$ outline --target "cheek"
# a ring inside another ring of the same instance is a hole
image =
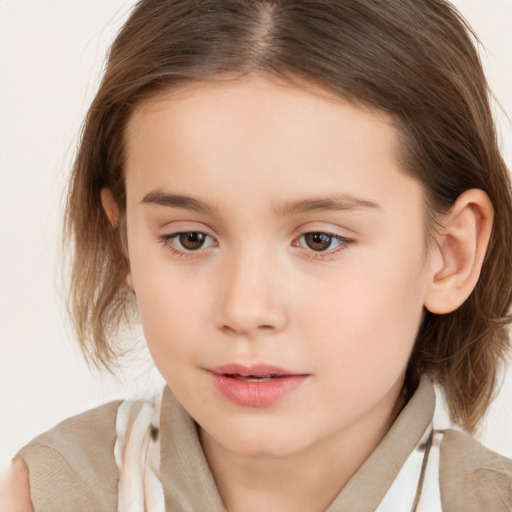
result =
[[[176,392],[182,382],[190,382],[191,376],[189,369],[194,367],[199,360],[197,354],[207,350],[202,341],[206,338],[198,333],[200,322],[197,304],[193,310],[178,295],[174,290],[164,293],[151,293],[151,289],[145,291],[137,296],[137,301],[144,334],[149,351],[157,368],[164,379]],[[190,385],[195,386],[194,381]]]
[[[380,368],[391,365],[395,367],[406,365],[415,340],[422,316],[425,275],[423,264],[423,254],[418,249],[415,253],[393,250],[394,258],[385,257],[391,251],[382,251],[380,258],[366,258],[362,255],[341,271],[338,276],[322,283],[322,290],[316,294],[318,300],[303,303],[302,320],[308,323],[307,331],[313,332],[317,344],[324,344],[331,339],[329,350],[323,352],[326,366],[331,358],[335,358],[344,369],[350,371],[354,368]]]
[[[135,287],[136,297],[142,323],[149,343],[155,342],[164,343],[169,343],[197,331],[204,321],[201,317],[205,310],[202,300],[203,296],[198,293],[190,295],[180,290],[180,286],[174,286],[170,282],[166,287],[163,283],[159,283],[154,286],[146,282],[143,289]]]
[[[159,368],[162,364],[172,365],[181,358],[186,357],[187,351],[192,349],[191,340],[195,338],[201,340],[197,333],[205,321],[204,316],[206,309],[204,302],[204,295],[193,289],[192,284],[169,272],[168,262],[159,263],[158,259],[146,258],[143,254],[139,259],[136,254],[132,259],[131,263],[135,294],[140,317],[148,347]]]

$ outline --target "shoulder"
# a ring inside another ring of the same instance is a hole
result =
[[[468,434],[457,430],[449,429],[445,431],[440,453],[440,484],[443,509],[454,511],[474,512],[484,510],[491,510],[495,512],[510,512],[512,508],[512,461],[505,457],[488,449]]]
[[[30,500],[28,477],[27,469],[21,460],[14,460],[8,470],[0,475],[0,510],[12,512],[32,512],[32,506]]]
[[[31,497],[35,509],[39,511],[62,510],[76,510],[86,506],[99,511],[116,509],[118,475],[114,455],[114,446],[116,439],[116,422],[117,410],[121,401],[115,401],[67,419],[50,430],[36,438],[21,450],[16,457],[24,462],[28,470]]]
[[[69,418],[60,423],[48,431],[35,438],[33,441],[23,448],[21,452],[27,453],[27,451],[38,446],[52,447],[64,453],[70,449],[73,451],[78,450],[83,451],[86,456],[96,452],[107,443],[115,440],[115,429],[117,410],[122,401],[113,401]]]

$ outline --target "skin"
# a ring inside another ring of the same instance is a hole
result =
[[[453,311],[468,297],[477,282],[492,227],[493,208],[485,192],[472,189],[463,193],[440,223],[444,226],[432,247],[425,246],[423,191],[417,182],[403,173],[398,163],[397,135],[386,116],[342,102],[311,86],[299,87],[255,78],[205,83],[170,93],[140,106],[128,124],[126,173],[128,250],[131,270],[125,279],[135,292],[149,348],[160,371],[179,400],[200,425],[200,440],[228,511],[323,511],[382,439],[403,404],[398,401],[406,367],[425,308],[440,315]],[[246,407],[227,400],[212,383],[211,368],[228,363],[267,363],[307,376],[298,388],[269,407]],[[27,469],[18,459],[0,488],[0,507],[22,512],[31,511]],[[114,227],[119,223],[120,211],[107,188],[100,193],[105,211]],[[197,199],[172,206],[155,203],[156,193],[177,194]],[[204,245],[180,246],[176,232],[204,233]],[[322,243],[312,243],[311,233],[331,233]],[[329,203],[306,203],[328,197]]]
[[[17,459],[11,463],[10,467],[5,471],[0,472],[0,510],[12,512],[32,512],[32,507],[30,499],[29,481],[27,469],[21,460]]]
[[[203,84],[164,96],[139,108],[128,124],[126,174],[128,246],[132,280],[147,341],[158,368],[181,403],[200,425],[203,446],[228,510],[323,510],[378,444],[393,421],[392,412],[403,383],[404,374],[422,316],[426,293],[434,271],[425,242],[422,189],[417,182],[404,174],[398,166],[396,132],[385,117],[328,97],[319,91],[254,78]],[[269,363],[308,376],[300,387],[270,407],[247,407],[232,403],[217,391],[208,370],[227,363]],[[157,192],[190,196],[208,205],[208,211],[145,202],[144,198]],[[284,207],[294,202],[329,197],[345,198],[338,209],[322,208],[312,211],[290,211]],[[204,246],[186,251],[179,242],[176,232],[205,232]],[[312,250],[304,236],[308,233],[334,233],[321,250]]]

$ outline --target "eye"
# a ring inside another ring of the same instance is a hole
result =
[[[301,235],[296,243],[296,245],[318,252],[324,252],[336,250],[342,246],[348,245],[350,241],[342,236],[324,232],[309,232]]]
[[[165,235],[160,237],[163,245],[177,252],[191,252],[214,245],[216,244],[212,237],[205,233],[197,231],[190,231],[188,232],[181,232]]]

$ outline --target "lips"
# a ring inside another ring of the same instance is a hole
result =
[[[210,370],[214,383],[223,396],[236,404],[248,407],[266,407],[272,405],[292,392],[306,380],[308,374],[299,373],[268,365],[262,364],[247,366],[236,364],[228,364]]]
[[[230,375],[230,379],[231,378],[245,382],[264,382],[276,379],[277,378],[283,378],[282,376],[276,375],[271,375],[266,377],[251,375],[247,376],[235,375]]]

